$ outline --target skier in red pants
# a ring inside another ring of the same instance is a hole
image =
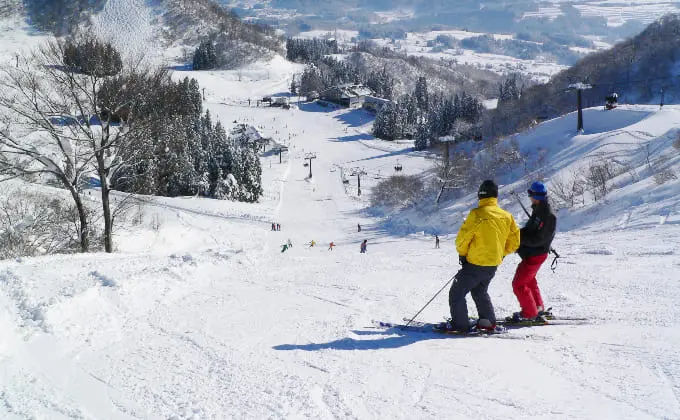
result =
[[[532,203],[532,212],[526,225],[520,231],[520,245],[517,252],[522,259],[517,269],[512,283],[514,292],[521,306],[521,312],[515,312],[512,317],[508,317],[507,321],[518,322],[526,320],[546,321],[543,317],[544,305],[536,279],[536,275],[543,263],[547,258],[556,228],[556,217],[552,212],[547,195],[547,189],[543,183],[537,181],[531,184],[531,188],[527,191]]]

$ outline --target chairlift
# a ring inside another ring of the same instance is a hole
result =
[[[401,164],[399,163],[397,163],[394,167],[395,171],[398,172],[402,171],[403,168]]]
[[[310,164],[306,162],[304,163],[303,164],[304,167],[308,167],[309,165]]]
[[[343,184],[349,184],[349,179],[344,179],[342,180]]]

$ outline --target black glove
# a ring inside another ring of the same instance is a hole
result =
[[[462,266],[463,265],[467,264],[467,260],[465,256],[459,256],[459,262]]]

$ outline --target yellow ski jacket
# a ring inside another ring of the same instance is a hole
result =
[[[465,256],[469,263],[481,266],[499,266],[505,256],[514,252],[518,249],[520,242],[520,231],[512,215],[499,207],[496,198],[484,198],[479,200],[479,206],[471,211],[459,230],[456,239],[456,248],[460,256]]]

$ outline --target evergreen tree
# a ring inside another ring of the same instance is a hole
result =
[[[64,64],[69,67],[72,71],[99,77],[113,76],[119,73],[122,69],[123,65],[120,53],[109,43],[104,43],[93,37],[88,37],[79,40],[69,39],[64,46]]]
[[[396,108],[393,103],[388,103],[378,110],[373,126],[373,135],[378,138],[383,139],[392,140],[391,136],[394,128],[392,126],[395,118]]]
[[[427,87],[427,82],[426,78],[421,76],[417,80],[414,94],[417,104],[418,109],[422,112],[429,110],[429,97]]]
[[[217,55],[214,44],[211,40],[205,40],[200,43],[194,54],[193,61],[193,70],[203,70],[216,68],[218,64],[218,60]]]
[[[512,77],[506,79],[503,83],[499,84],[499,100],[498,98],[499,105],[508,102],[519,99],[521,96],[521,89],[517,85],[517,76],[513,75]]]
[[[430,133],[428,125],[425,123],[419,123],[416,129],[415,136],[415,140],[414,144],[415,150],[424,150],[428,148],[430,137]]]
[[[236,178],[239,184],[240,190],[239,200],[247,202],[256,202],[263,193],[261,182],[262,169],[259,157],[255,149],[250,147],[240,147],[239,166],[241,166],[240,174],[241,178]]]
[[[297,85],[296,83],[295,76],[294,76],[291,83],[290,90],[291,94],[293,95],[297,95]]]
[[[324,86],[320,73],[318,69],[314,64],[309,64],[305,69],[303,73],[300,78],[299,90],[300,94],[304,95],[308,95],[312,92],[316,92],[318,93],[322,91]]]
[[[374,71],[369,74],[366,78],[366,85],[374,91],[378,97],[389,99],[393,99],[393,94],[394,80],[389,75],[386,68],[384,67],[379,71]]]
[[[408,127],[413,126],[418,122],[419,112],[419,107],[417,97],[414,95],[407,95],[401,100],[402,107],[405,111],[405,115],[404,128]]]
[[[214,191],[214,198],[222,200],[228,200],[235,201],[239,199],[239,187],[238,183],[235,178],[232,174],[224,174],[220,168]]]

